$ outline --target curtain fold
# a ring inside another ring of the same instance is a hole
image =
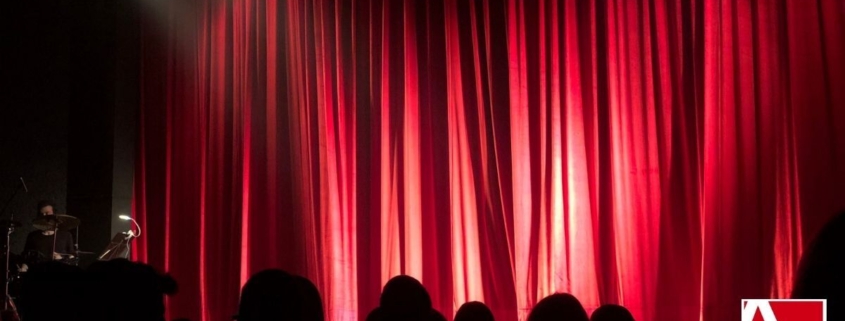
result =
[[[625,304],[638,320],[736,320],[740,298],[787,297],[804,242],[837,210],[845,208],[845,95],[845,32],[845,5],[839,0],[560,0],[470,0],[176,1],[144,0],[140,126],[133,207],[145,234],[133,248],[133,257],[173,274],[181,292],[168,300],[168,317],[204,321],[228,319],[236,310],[240,287],[255,271],[277,267],[311,278],[322,294],[328,320],[361,320],[377,305],[381,286],[391,277],[403,273],[419,279],[430,290],[434,307],[450,318],[464,301],[485,301],[499,320],[524,320],[534,303],[554,292],[573,292],[589,311],[605,303]]]

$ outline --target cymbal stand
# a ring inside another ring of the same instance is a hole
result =
[[[56,247],[56,243],[58,232],[58,224],[54,227],[53,232],[53,241],[52,252],[50,255],[50,260],[55,260]]]
[[[10,279],[11,274],[9,266],[11,246],[10,241],[10,237],[14,230],[12,222],[14,222],[14,211],[10,215],[10,219],[7,228],[5,250],[5,278],[4,307],[3,311],[9,311],[11,306],[12,311],[16,310],[13,301],[12,303],[9,289],[11,280]],[[4,214],[6,210],[18,193],[21,187],[18,187],[4,205],[4,207],[0,211],[0,215]]]
[[[9,291],[11,280],[10,278],[11,276],[9,264],[10,264],[10,237],[14,230],[14,228],[10,223],[7,229],[6,237],[5,254],[5,286],[4,307],[3,311],[9,311],[10,305],[14,311],[14,305],[11,301],[10,291]],[[12,219],[14,216],[12,214]]]
[[[79,242],[78,244],[79,238],[79,225],[77,225],[76,230],[74,241],[74,254],[78,259],[79,255]]]

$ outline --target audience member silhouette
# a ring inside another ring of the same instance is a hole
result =
[[[165,313],[165,295],[174,294],[177,289],[175,280],[169,276],[158,273],[152,266],[121,259],[106,261],[100,261],[91,265],[87,271],[89,283],[87,287],[89,291],[88,301],[83,307],[86,312],[88,320],[119,321],[163,321]]]
[[[366,317],[366,321],[380,321],[384,319],[383,314],[380,308],[378,307],[377,307],[371,311]]]
[[[279,308],[284,304],[288,304],[293,299],[290,293],[290,289],[293,288],[293,277],[284,271],[278,270],[264,270],[253,275],[242,288],[237,319],[240,321],[273,320],[285,318],[288,311],[283,311]]]
[[[427,313],[421,316],[412,316],[404,317],[390,316],[386,316],[382,313],[380,308],[376,308],[370,312],[366,318],[366,321],[386,321],[384,320],[397,321],[446,321],[447,319],[442,314],[435,310],[431,310]]]
[[[593,312],[590,319],[592,321],[634,321],[632,314],[623,306],[611,304],[607,304],[600,307]]]
[[[845,320],[845,311],[843,305],[845,298],[845,255],[843,248],[845,241],[845,211],[842,211],[826,224],[804,252],[800,261],[798,271],[793,290],[792,297],[798,299],[827,299],[828,320]]]
[[[324,313],[322,300],[319,292],[315,285],[309,279],[299,276],[295,276],[294,279],[298,293],[300,294],[302,299],[301,303],[302,303],[300,311],[302,317],[301,320],[318,321],[324,320]]]
[[[252,276],[244,286],[242,290],[237,319],[241,321],[262,321],[266,320],[281,321],[320,321],[324,320],[322,301],[319,293],[315,286],[307,279],[297,276],[293,276],[281,270],[272,269],[262,271]]]
[[[433,309],[431,311],[430,309],[429,317],[426,319],[429,321],[447,321],[447,320],[444,315],[443,315],[439,312]]]
[[[366,319],[368,321],[446,321],[446,318],[440,313],[432,308],[431,299],[427,291],[420,282],[409,276],[401,275],[393,278],[387,282],[384,287],[380,299],[380,306],[369,313]]]
[[[407,275],[401,275],[393,278],[387,282],[383,289],[380,300],[380,313],[384,321],[400,320],[420,320],[428,318],[432,310],[432,304],[429,294],[419,281]]]
[[[579,300],[570,294],[564,293],[558,293],[548,296],[537,303],[529,314],[528,321],[589,321],[587,314]]]
[[[494,317],[492,313],[488,307],[485,304],[475,301],[465,303],[460,307],[456,313],[454,321],[494,321]]]
[[[20,296],[17,302],[21,319],[29,321],[46,321],[63,320],[74,321],[87,319],[81,314],[86,306],[83,305],[87,293],[83,293],[85,281],[85,274],[83,270],[77,267],[57,262],[46,262],[32,266],[22,278],[22,283]]]

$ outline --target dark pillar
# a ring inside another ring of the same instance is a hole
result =
[[[116,230],[128,230],[128,223],[117,219],[119,215],[130,214],[135,137],[135,117],[137,106],[137,57],[137,25],[135,1],[87,1],[75,4],[75,10],[83,19],[79,20],[75,34],[79,49],[74,51],[74,74],[78,76],[73,85],[71,96],[73,109],[70,113],[69,133],[68,182],[68,213],[78,217],[82,222],[78,234],[80,250],[98,253],[105,248]],[[94,260],[95,256],[83,257],[83,265]]]

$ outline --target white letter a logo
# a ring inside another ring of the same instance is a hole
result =
[[[777,321],[777,320],[772,310],[768,300],[743,300],[744,306],[742,310],[742,321],[753,321],[755,314],[759,308],[763,321]]]

